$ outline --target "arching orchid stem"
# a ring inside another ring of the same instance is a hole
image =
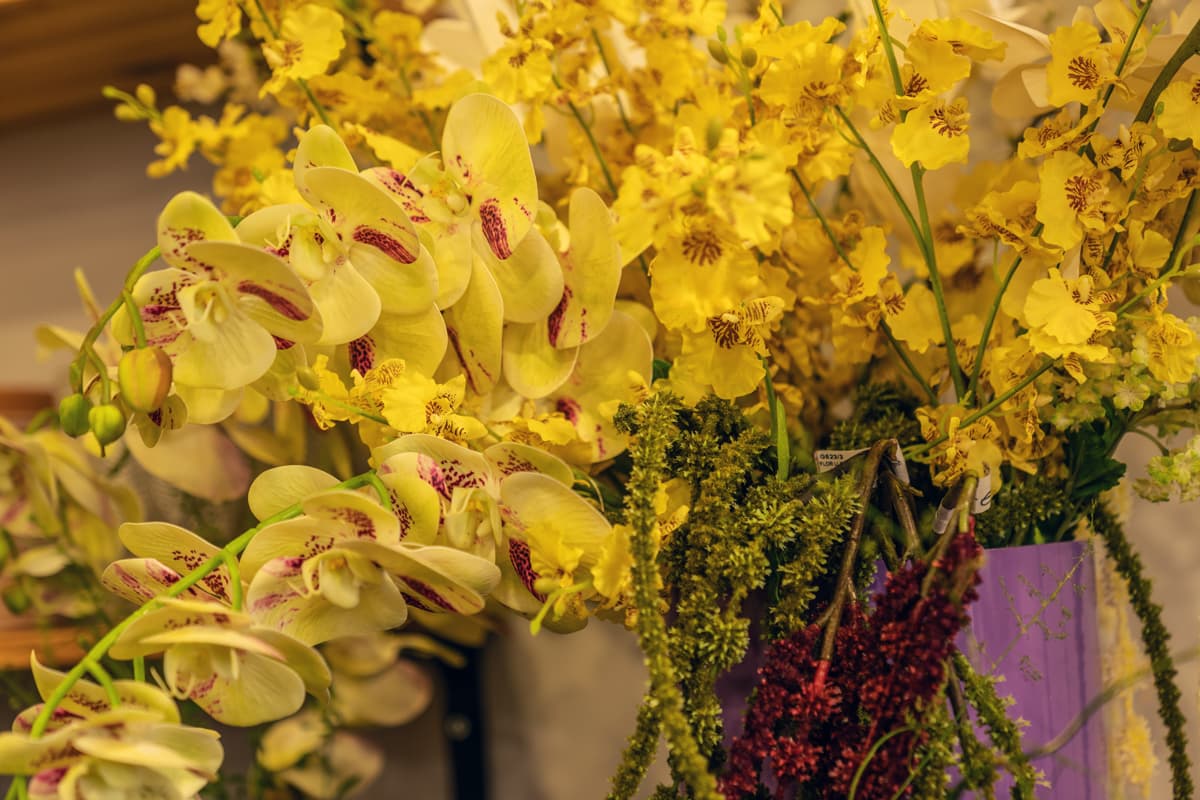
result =
[[[120,699],[116,690],[113,680],[107,671],[96,661],[88,661],[87,662],[87,671],[97,682],[104,689],[111,707],[115,708],[120,705]]]
[[[121,293],[121,297],[124,303],[130,318],[131,323],[134,330],[136,344],[140,348],[145,348],[147,343],[144,324],[131,292],[129,289],[124,289]]]
[[[84,389],[83,380],[83,369],[86,361],[90,358],[99,363],[98,372],[107,387],[107,369],[94,350],[94,343],[118,309],[125,303],[124,294],[131,293],[138,280],[145,272],[161,255],[160,247],[155,246],[138,259],[128,273],[123,284],[122,295],[115,299],[98,319],[93,324],[85,335],[78,354],[73,362],[72,374],[77,376],[78,382],[72,387],[78,392],[82,393]],[[105,398],[109,396],[106,389]]]
[[[390,513],[394,513],[395,511],[391,493],[376,473],[372,472],[367,474],[366,481],[375,491],[381,503]]]
[[[229,573],[230,584],[229,589],[230,593],[231,605],[235,611],[241,611],[243,607],[244,597],[239,565],[235,554],[223,550],[221,554],[225,565]]]
[[[74,685],[102,659],[125,631],[135,622],[150,612],[160,607],[159,599],[178,597],[205,577],[226,563],[226,558],[238,556],[261,530],[270,525],[299,516],[302,512],[301,503],[296,503],[263,520],[231,541],[215,555],[181,578],[162,594],[146,602],[110,629],[65,676],[63,680],[46,700],[31,727],[29,737],[36,739],[43,735],[55,711],[70,692]],[[354,489],[369,484],[369,473],[364,473],[337,484],[336,488]]]

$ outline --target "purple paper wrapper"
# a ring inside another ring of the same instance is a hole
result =
[[[979,599],[970,606],[971,622],[959,637],[959,646],[981,674],[1004,677],[996,689],[1001,696],[1011,695],[1015,701],[1008,715],[1028,721],[1022,735],[1026,752],[1052,740],[1067,728],[1102,689],[1099,659],[1094,566],[1088,542],[1063,542],[1043,545],[987,550],[980,574]],[[1096,714],[1057,752],[1034,761],[1051,786],[1039,789],[1038,795],[1066,800],[1104,800],[1106,796],[1106,748],[1101,715]],[[754,636],[746,660],[720,678],[716,688],[722,704],[726,745],[742,732],[746,702],[756,683],[764,647]],[[1012,781],[1003,773],[995,796],[1004,797]],[[885,572],[881,566],[875,590],[883,589]],[[979,730],[979,738],[986,743],[986,732]]]

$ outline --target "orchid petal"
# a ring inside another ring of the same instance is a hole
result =
[[[448,340],[444,318],[431,303],[423,312],[408,315],[382,314],[377,324],[362,336],[349,343],[346,349],[347,367],[358,370],[362,374],[383,361],[395,358],[404,360],[407,368],[426,376],[432,376],[445,356]]]
[[[184,576],[220,554],[219,548],[196,534],[184,528],[166,522],[146,522],[142,523],[125,523],[118,529],[118,536],[129,551],[138,557],[155,559]],[[230,575],[226,567],[221,566],[211,572],[199,583],[217,598],[228,600]]]
[[[502,358],[501,340],[503,333],[503,303],[499,290],[489,270],[477,256],[473,264],[471,281],[462,298],[445,313],[447,332],[455,360],[465,375],[470,388],[477,394],[486,395],[496,383],[500,374]]]
[[[152,449],[146,447],[138,436],[127,436],[125,440],[127,447],[140,466],[153,476],[194,496],[214,502],[220,502],[243,498],[250,483],[250,469],[244,457],[219,429],[202,425],[188,425],[177,430],[164,430],[158,444]]]
[[[260,522],[313,495],[331,488],[338,483],[338,479],[321,470],[304,465],[288,465],[267,470],[259,475],[250,486],[247,501],[252,512]]]
[[[479,221],[481,235],[493,254],[500,259],[508,258],[530,229],[538,201],[536,178],[528,143],[518,117],[506,104],[494,97],[482,94],[472,94],[458,100],[448,112],[442,139],[442,153],[446,168],[472,197],[472,209]]]
[[[578,188],[571,195],[569,216],[570,232],[570,247],[563,260],[565,286],[559,303],[550,318],[550,341],[557,348],[575,347],[600,334],[607,325],[612,316],[621,270],[612,217],[599,195],[587,188]]]
[[[531,472],[544,474],[568,487],[574,486],[575,480],[574,473],[569,465],[556,456],[538,448],[516,442],[501,442],[486,449],[483,453],[502,478],[521,472]]]
[[[385,575],[378,584],[362,586],[358,605],[350,610],[334,606],[320,592],[304,596],[299,589],[298,570],[290,566],[287,558],[270,561],[257,572],[247,594],[246,607],[257,623],[284,632],[307,644],[313,645],[344,636],[369,634],[398,627],[407,620],[407,608],[403,597],[390,577]]]
[[[333,129],[325,125],[318,125],[309,130],[300,137],[295,156],[293,174],[297,189],[303,197],[315,206],[319,203],[317,196],[308,186],[307,176],[312,169],[329,167],[352,171],[358,170],[352,156],[343,141]]]
[[[275,358],[276,344],[270,333],[245,312],[226,289],[212,282],[206,282],[187,287],[177,292],[181,307],[188,320],[188,330],[193,340],[174,360],[174,378],[179,383],[232,390],[246,386],[267,372]]]
[[[304,513],[320,523],[322,532],[338,539],[370,539],[389,544],[399,541],[398,523],[394,515],[379,505],[377,501],[365,495],[346,489],[331,489],[305,499],[301,505]]]
[[[541,528],[555,530],[566,546],[579,548],[589,554],[606,541],[612,532],[612,526],[597,509],[561,483],[548,476],[530,472],[523,472],[508,476],[501,483],[501,500],[507,520],[519,529]]]
[[[451,499],[455,489],[485,488],[494,493],[497,487],[490,465],[482,454],[429,434],[411,434],[401,437],[374,451],[373,456],[376,462],[381,464],[380,473],[385,474],[392,470],[390,458],[401,453],[417,453],[429,457],[418,461],[418,475],[436,490],[447,502]]]
[[[181,383],[175,383],[174,390],[186,408],[187,420],[197,426],[212,425],[225,420],[235,412],[240,404],[244,395],[244,387],[232,389],[192,386]]]
[[[564,288],[563,270],[553,249],[537,228],[531,228],[506,261],[498,259],[488,250],[476,251],[493,275],[502,298],[504,319],[509,322],[530,323],[544,319],[553,312],[563,296]]]
[[[538,399],[549,395],[562,385],[570,375],[576,363],[579,348],[556,349],[551,343],[547,320],[543,320],[529,324],[509,324],[505,330],[502,345],[504,376],[509,385],[522,396],[531,399]]]
[[[484,608],[484,596],[494,588],[500,577],[499,571],[493,563],[482,558],[447,547],[428,545],[398,545],[390,547],[368,540],[345,542],[346,549],[359,552],[377,563],[393,575],[411,605],[429,611],[445,611],[461,614],[475,614]]]
[[[438,491],[422,477],[421,460],[433,460],[428,456],[414,452],[394,454],[380,467],[379,474],[381,480],[391,493],[393,508],[400,525],[400,538],[404,541],[431,544],[436,539],[442,510],[442,505]]]
[[[322,336],[321,316],[301,281],[283,260],[252,245],[235,242],[199,242],[188,247],[186,253],[205,266],[209,266],[223,275],[222,279],[236,287],[239,304],[247,314],[273,335],[296,342],[314,343]]]
[[[208,199],[194,192],[186,191],[177,195],[170,200],[159,217],[157,225],[157,238],[163,260],[173,267],[195,273],[206,273],[205,269],[186,249],[190,244],[201,241],[220,241],[235,242],[239,240],[232,225],[221,211]]]

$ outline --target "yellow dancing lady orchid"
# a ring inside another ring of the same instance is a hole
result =
[[[4,774],[29,776],[28,797],[32,800],[121,800],[134,796],[162,800],[190,800],[216,777],[224,756],[217,732],[181,725],[177,706],[162,690],[140,681],[117,680],[112,683],[120,704],[114,707],[105,689],[89,680],[78,680],[56,709],[44,735],[33,739],[30,735],[40,704],[18,714],[11,733],[0,733],[0,769]],[[34,657],[31,666],[39,694],[48,699],[66,676],[42,665]]]

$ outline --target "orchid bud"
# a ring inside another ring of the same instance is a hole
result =
[[[101,446],[106,446],[120,439],[124,432],[126,424],[126,420],[120,408],[110,402],[92,408],[88,414],[89,427]]]
[[[59,405],[59,415],[60,425],[63,432],[72,437],[77,437],[87,433],[90,428],[89,421],[89,415],[92,405],[88,398],[82,394],[76,393],[63,398]]]
[[[301,386],[311,391],[319,391],[321,387],[319,378],[314,370],[311,367],[305,366],[297,369],[296,373],[297,379]]]
[[[745,67],[749,68],[753,67],[757,62],[757,53],[755,49],[750,47],[742,49],[741,58],[742,63]]]
[[[708,44],[708,50],[712,58],[720,64],[724,65],[728,63],[728,54],[723,43],[716,40],[709,39]]]
[[[122,357],[118,366],[118,379],[122,400],[132,409],[144,412],[150,412],[160,407],[169,392],[172,380],[172,364],[166,353],[156,346],[127,351]]]

